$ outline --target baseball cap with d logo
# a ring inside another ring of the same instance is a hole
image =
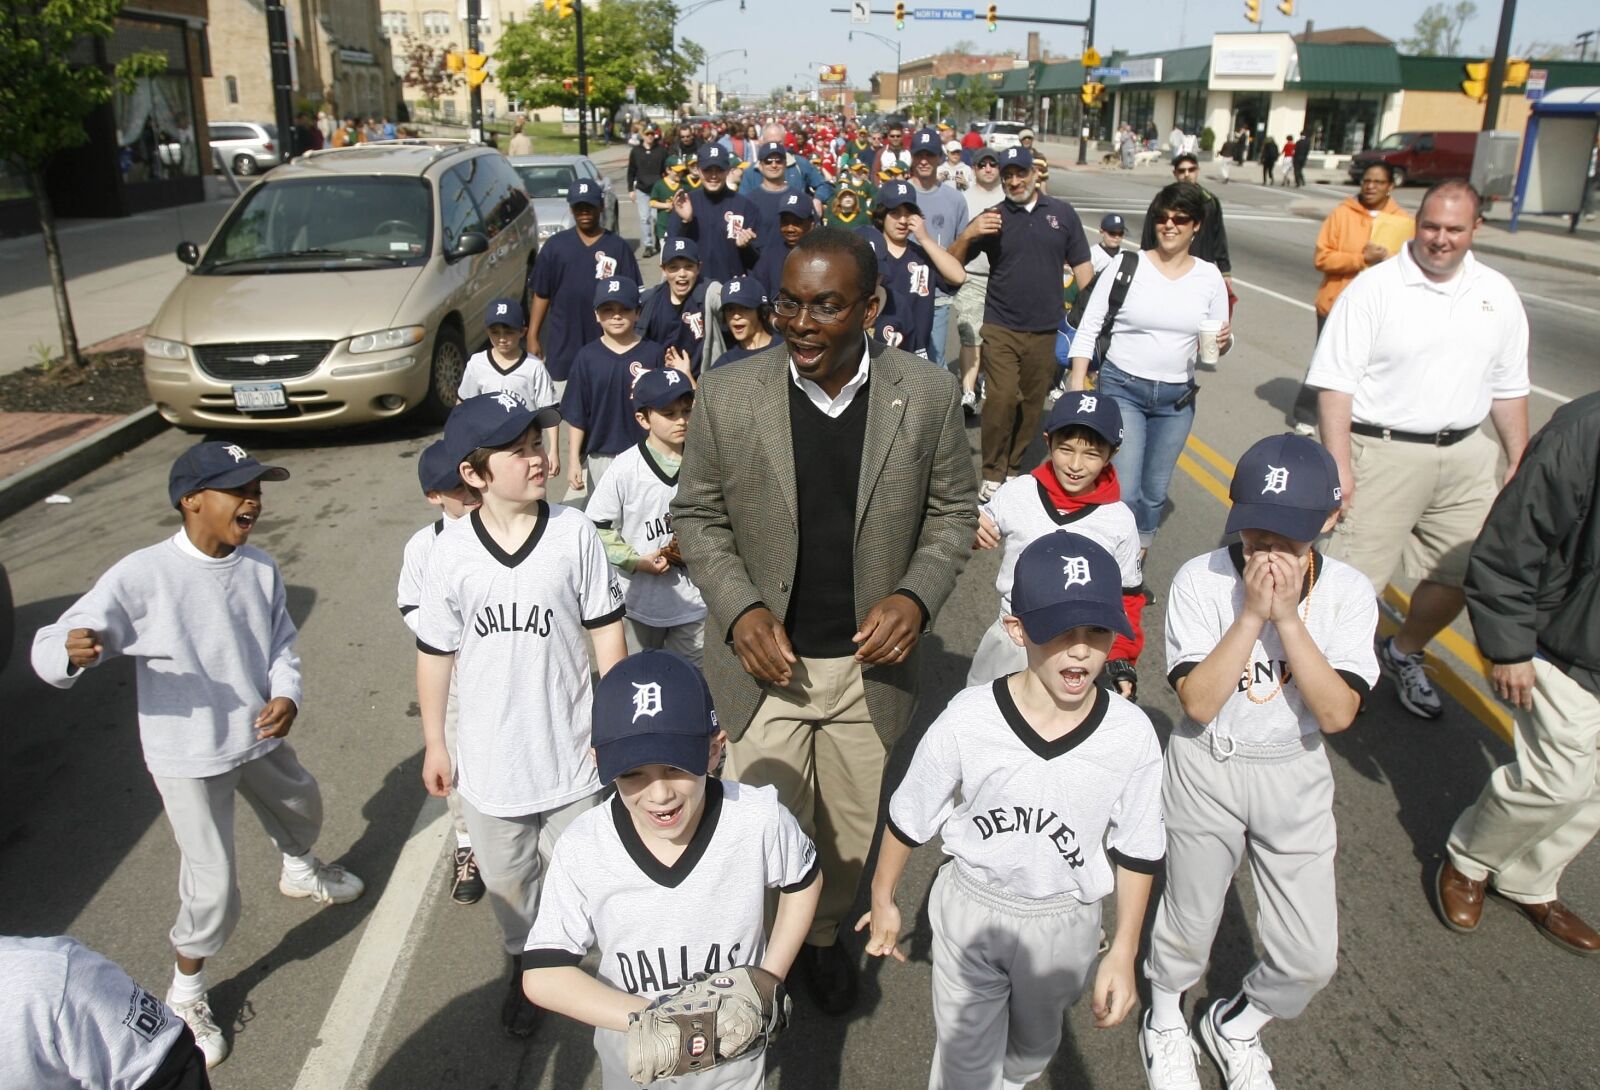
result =
[[[647,765],[665,765],[697,775],[708,774],[709,741],[719,728],[710,692],[699,670],[678,655],[658,649],[633,654],[615,665],[597,684],[593,697],[591,738],[601,783],[610,783],[622,774]]]
[[[1132,639],[1132,631],[1123,605],[1121,571],[1115,559],[1103,547],[1088,537],[1062,530],[1044,534],[1023,550],[1016,564],[1011,603],[1013,614],[1019,618],[1029,641],[1039,646],[1080,625],[1100,626]]]

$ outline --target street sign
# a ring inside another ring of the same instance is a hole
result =
[[[1091,79],[1102,79],[1106,77],[1114,77],[1123,78],[1130,75],[1130,69],[1123,67],[1095,67],[1090,70]]]
[[[1101,60],[1101,56],[1097,50],[1091,47],[1085,49],[1082,58],[1082,63],[1085,68],[1090,68],[1100,65]]]
[[[969,21],[975,19],[975,13],[973,9],[954,8],[914,8],[911,14],[918,20],[942,20]]]
[[[870,24],[870,0],[851,0],[851,22],[857,24]]]
[[[1547,70],[1537,69],[1530,69],[1524,87],[1524,96],[1527,101],[1537,101],[1544,98],[1547,81]]]

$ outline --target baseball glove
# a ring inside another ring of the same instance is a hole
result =
[[[672,566],[681,567],[686,567],[675,535],[660,551],[660,555]]]
[[[634,1082],[645,1086],[658,1079],[685,1075],[710,1069],[720,1063],[762,1050],[787,1025],[791,1003],[780,978],[758,967],[743,966],[715,974],[698,974],[680,990],[660,997],[648,1009],[631,1015],[627,1036],[628,1075]]]

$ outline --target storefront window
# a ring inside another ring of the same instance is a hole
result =
[[[124,183],[147,182],[199,174],[199,163],[188,77],[181,73],[139,78],[130,93],[118,91],[113,100],[119,147],[119,170]]]
[[[1350,154],[1370,148],[1381,136],[1377,129],[1381,108],[1381,96],[1351,92],[1335,92],[1308,100],[1305,127],[1314,150],[1343,154]]]
[[[1154,116],[1154,92],[1147,90],[1125,92],[1121,94],[1121,105],[1119,123],[1130,124],[1136,133],[1142,133],[1145,126]]]
[[[1206,120],[1207,92],[1203,89],[1178,90],[1175,99],[1175,124],[1187,134],[1197,134],[1204,128]]]

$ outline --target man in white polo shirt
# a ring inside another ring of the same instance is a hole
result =
[[[1422,650],[1464,607],[1463,585],[1469,552],[1497,491],[1497,451],[1479,427],[1487,416],[1492,422],[1508,461],[1505,480],[1515,471],[1527,442],[1528,326],[1519,297],[1507,277],[1478,263],[1469,248],[1481,221],[1481,199],[1467,182],[1455,179],[1434,185],[1422,200],[1415,237],[1396,257],[1363,271],[1338,298],[1317,346],[1306,384],[1318,388],[1321,438],[1340,466],[1342,517],[1326,552],[1356,567],[1381,591],[1397,568],[1419,580],[1402,630],[1379,647],[1379,663],[1396,678],[1401,704],[1418,717],[1436,718],[1443,705],[1422,669]]]

